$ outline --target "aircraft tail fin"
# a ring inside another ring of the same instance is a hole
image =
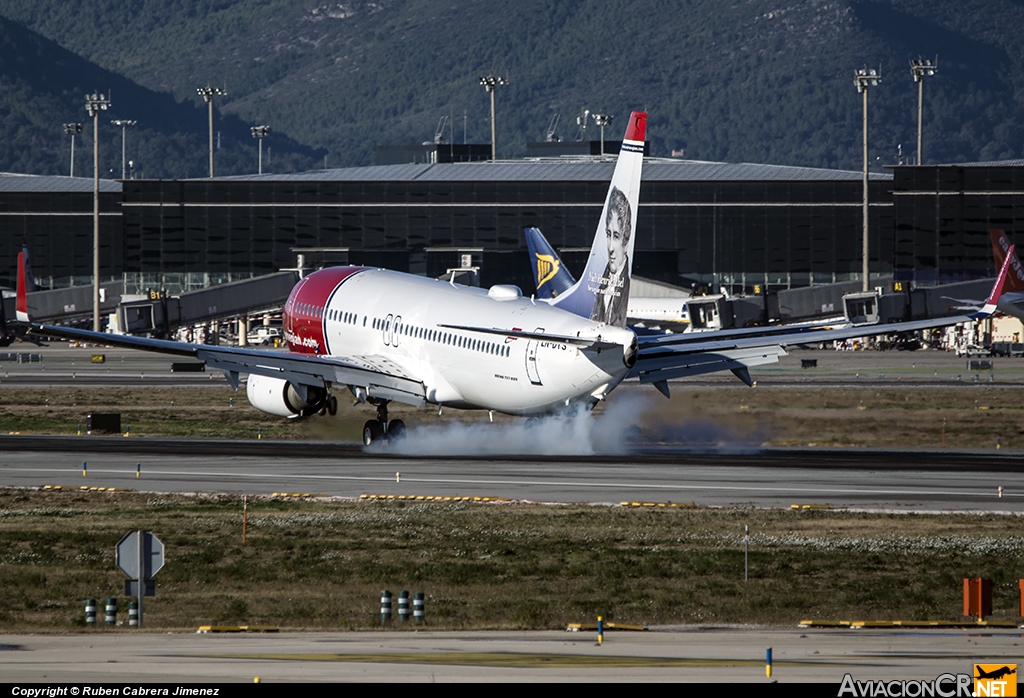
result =
[[[32,271],[28,248],[27,241],[23,236],[22,243],[22,251],[24,255],[26,288],[27,292],[31,293],[37,290]]]
[[[996,311],[999,299],[1003,295],[1007,280],[1011,261],[1017,259],[1015,252],[1015,246],[1011,245],[1007,251],[999,274],[988,298],[987,298],[983,307],[980,311],[971,315],[971,317],[982,318],[991,316]]]
[[[529,227],[524,230],[534,274],[536,290],[536,298],[544,300],[549,300],[557,297],[572,287],[577,282],[565,267],[559,256],[538,228],[534,227]]]
[[[635,236],[635,231],[646,130],[647,114],[643,112],[632,112],[627,127],[587,264],[580,279],[570,288],[554,300],[552,304],[580,316],[621,327],[625,327]]]
[[[18,257],[17,286],[16,293],[16,319],[20,322],[30,323],[28,312],[26,281],[26,267],[25,252],[19,252]]]
[[[1003,230],[991,229],[990,233],[996,267],[1001,268],[1012,246]],[[1005,286],[1005,292],[1019,292],[1024,291],[1024,266],[1022,266],[1018,257],[1014,255],[1011,259],[1008,275]]]

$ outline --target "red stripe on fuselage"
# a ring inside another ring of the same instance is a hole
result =
[[[349,267],[327,268],[308,275],[298,282],[291,292],[285,305],[283,322],[286,341],[293,352],[309,354],[322,354],[326,352],[326,343],[323,333],[324,317],[329,299],[337,287],[348,277],[364,269],[364,267]]]

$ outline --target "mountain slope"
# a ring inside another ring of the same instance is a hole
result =
[[[83,123],[83,134],[76,138],[76,176],[92,176],[92,123],[85,107],[85,96],[97,91],[110,97],[111,108],[100,113],[100,176],[113,179],[121,176],[121,130],[109,122],[114,119],[135,119],[139,124],[128,131],[126,142],[127,158],[135,161],[138,175],[158,177],[206,176],[208,169],[208,118],[206,110],[198,105],[177,102],[170,94],[151,91],[114,72],[102,69],[18,24],[0,17],[0,88],[5,97],[0,110],[0,127],[7,136],[0,140],[0,170],[39,174],[69,174],[70,137],[64,134],[63,123]],[[214,125],[221,134],[221,148],[217,155],[218,172],[253,172],[257,166],[257,152],[246,124],[233,114],[226,119],[218,117]],[[289,169],[311,166],[319,155],[312,149],[295,144],[282,136],[271,141],[277,152],[276,158]]]
[[[374,145],[429,141],[440,116],[451,115],[455,141],[486,142],[489,138],[489,103],[476,78],[492,70],[510,79],[497,93],[499,156],[522,156],[527,141],[540,140],[553,113],[562,114],[562,137],[575,136],[574,118],[584,107],[623,119],[634,108],[649,109],[653,155],[684,149],[686,157],[860,169],[861,104],[852,80],[854,68],[882,65],[883,82],[870,95],[872,160],[877,165],[893,163],[898,145],[912,155],[916,138],[916,92],[907,59],[938,54],[940,72],[925,84],[926,163],[1024,157],[1024,69],[1023,6],[1013,0],[752,0],[628,1],[581,2],[448,0],[384,0],[342,3],[313,0],[145,0],[129,4],[80,0],[6,0],[0,12],[102,67],[194,107],[202,106],[194,88],[209,81],[226,86],[230,95],[219,105],[241,123],[263,123],[303,144],[307,164],[326,151],[330,164],[370,164]],[[618,122],[609,137],[618,138]]]

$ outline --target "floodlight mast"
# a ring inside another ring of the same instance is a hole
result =
[[[877,86],[881,82],[880,66],[877,70],[864,68],[855,70],[854,83],[857,89],[863,96],[863,206],[862,273],[863,278],[862,289],[866,293],[869,289],[869,227],[868,152],[868,97],[869,87]]]
[[[496,154],[496,137],[495,114],[495,93],[497,85],[508,85],[508,81],[501,77],[488,74],[490,75],[479,78],[479,84],[485,87],[490,96],[491,116],[491,133],[492,155],[492,161],[497,159]]]
[[[214,110],[213,101],[215,96],[227,96],[226,90],[221,88],[213,88],[208,84],[207,86],[197,88],[197,92],[209,106],[209,177],[214,179]]]
[[[98,135],[99,111],[108,109],[112,103],[102,94],[98,94],[94,91],[92,95],[86,95],[86,108],[94,123],[94,163],[93,258],[93,331],[100,332],[100,316],[99,312],[100,298],[99,253],[99,163],[98,151],[99,141]]]
[[[137,125],[137,121],[133,120],[127,120],[117,119],[110,122],[114,125],[122,128],[122,174],[121,179],[123,180],[127,179],[126,154],[126,144],[125,135],[127,127],[133,127]]]
[[[74,165],[75,139],[76,135],[82,133],[83,128],[81,123],[68,123],[64,125],[65,134],[71,135],[71,148],[70,171],[70,177],[74,177]]]
[[[918,85],[918,119],[917,142],[917,160],[916,164],[919,166],[923,164],[923,86],[925,76],[933,76],[937,71],[937,54],[934,63],[928,60],[919,59],[910,61],[911,71],[914,80]]]
[[[269,126],[264,125],[252,126],[251,131],[252,137],[257,138],[259,143],[258,174],[262,175],[262,141],[269,133]]]
[[[602,156],[605,154],[604,143],[605,142],[604,133],[605,126],[610,126],[614,118],[613,116],[601,114],[593,114],[594,121],[600,128],[600,139],[601,143],[600,152]]]

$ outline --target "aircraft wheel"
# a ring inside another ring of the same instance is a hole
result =
[[[397,419],[389,422],[388,427],[387,434],[389,441],[397,441],[406,437],[406,426],[403,420]]]
[[[383,428],[380,422],[376,420],[369,420],[364,424],[363,437],[364,446],[369,446],[374,443],[380,441],[383,437],[384,433]]]
[[[330,395],[327,401],[327,411],[331,416],[335,416],[337,413],[338,403],[337,399],[334,395]]]

